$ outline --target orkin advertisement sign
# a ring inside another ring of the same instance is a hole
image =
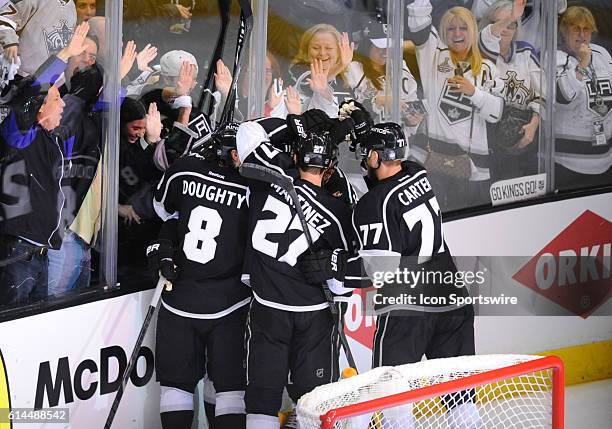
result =
[[[612,223],[588,209],[546,245],[523,267],[514,275],[513,279],[575,314],[585,318],[602,305],[610,298],[612,291],[611,264],[612,258]]]
[[[584,318],[590,315],[608,301],[612,293],[611,260],[612,224],[612,205],[608,194],[525,207],[521,209],[484,215],[476,218],[467,218],[445,224],[446,240],[454,254],[467,256],[534,255],[523,266],[519,266],[506,273],[507,279],[519,288],[525,288]],[[345,319],[345,332],[360,353],[354,353],[360,367],[370,364],[373,335],[375,331],[375,319],[363,314],[363,307],[359,308],[368,290],[353,293],[348,314]],[[487,326],[501,324],[506,332],[513,330],[503,318],[488,317]],[[547,344],[543,342],[529,352],[559,347],[559,339],[555,343]],[[480,337],[477,330],[478,346],[486,349],[489,338]],[[533,323],[549,324],[549,318],[539,316]],[[590,333],[595,337],[609,334],[603,331]],[[597,212],[586,209],[592,205]],[[528,323],[526,319],[516,326]],[[488,349],[489,354],[496,351]],[[576,318],[576,327],[580,319]]]

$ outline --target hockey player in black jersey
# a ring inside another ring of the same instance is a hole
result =
[[[373,367],[419,362],[424,354],[428,359],[474,354],[473,308],[469,306],[459,307],[450,304],[434,305],[422,304],[429,297],[448,297],[452,294],[465,295],[465,290],[437,280],[432,276],[432,282],[402,283],[402,279],[383,282],[385,274],[406,270],[425,273],[456,274],[456,267],[444,240],[440,209],[424,168],[415,162],[404,161],[408,147],[400,126],[393,123],[376,124],[360,142],[361,155],[367,168],[371,188],[359,201],[353,212],[353,225],[360,247],[358,254],[350,258],[340,257],[344,252],[338,249],[333,252],[324,249],[302,259],[300,267],[310,283],[334,279],[343,282],[347,288],[363,288],[374,284],[379,289],[373,306],[378,317],[373,350]],[[470,399],[471,392],[467,391],[462,395],[444,398],[449,408],[451,428],[479,426],[462,426],[452,423],[464,418],[476,423],[478,419]],[[396,300],[388,298],[414,296],[403,304],[395,304]],[[412,415],[410,410],[398,410],[404,414],[403,427],[411,427],[405,419],[406,415]],[[393,413],[385,412],[386,419],[393,419]]]
[[[246,382],[244,363],[244,329],[251,292],[240,280],[246,243],[248,214],[246,182],[238,173],[235,145],[236,124],[231,124],[217,131],[213,145],[220,155],[218,159],[211,159],[210,154],[193,154],[180,158],[169,167],[155,193],[154,208],[164,222],[159,238],[147,248],[147,254],[151,268],[173,282],[172,291],[164,291],[157,324],[156,345],[156,372],[161,385],[161,419],[163,428],[190,428],[193,420],[193,395],[196,385],[206,371],[216,389],[215,428],[239,428],[245,425],[244,391]]]
[[[247,389],[245,399],[247,410],[247,428],[279,428],[278,413],[289,372],[292,376],[287,389],[293,401],[316,386],[334,381],[337,377],[338,356],[334,349],[334,323],[321,284],[313,285],[307,282],[297,267],[297,260],[308,252],[308,243],[291,198],[282,187],[258,180],[249,180],[249,238],[252,249],[250,268],[250,283],[253,290],[254,300],[250,308],[247,329]],[[297,168],[290,156],[274,148],[270,141],[270,134],[258,122],[247,122],[240,125],[237,138],[237,144],[243,175],[249,169],[268,168],[293,182],[304,213],[315,248],[349,250],[350,210],[348,205],[333,197],[321,187],[324,170],[329,166],[335,148],[328,138],[305,132],[297,140],[296,152]],[[345,289],[335,289],[333,285],[329,288],[340,295]]]

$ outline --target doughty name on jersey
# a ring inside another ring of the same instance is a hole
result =
[[[242,205],[246,202],[247,196],[225,189],[220,188],[214,185],[208,185],[204,183],[191,180],[182,180],[182,194],[200,198],[205,198],[206,200],[229,206],[235,205],[237,209],[241,209]]]

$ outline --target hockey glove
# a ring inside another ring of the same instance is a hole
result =
[[[365,138],[374,124],[372,117],[362,104],[354,100],[349,100],[344,102],[340,105],[339,116],[341,118],[352,118],[354,125],[354,130],[356,137],[356,141],[359,142]]]
[[[153,242],[147,247],[146,252],[149,270],[156,276],[160,274],[170,281],[174,281],[178,276],[178,272],[172,259],[174,251],[172,243],[170,240],[162,239],[158,239],[157,241]]]
[[[308,132],[321,132],[329,129],[333,124],[333,122],[326,113],[318,109],[311,109],[300,115],[289,114],[286,119],[287,127],[295,138],[304,137],[306,136]]]
[[[310,284],[320,284],[330,279],[335,279],[343,283],[346,270],[347,256],[347,252],[341,249],[329,250],[323,249],[304,256],[299,263],[299,268],[306,280]]]

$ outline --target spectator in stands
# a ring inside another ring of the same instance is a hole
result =
[[[143,95],[140,99],[145,106],[155,103],[159,112],[163,126],[162,134],[164,138],[156,147],[155,161],[158,168],[164,170],[178,157],[182,156],[188,152],[190,148],[191,137],[197,137],[199,132],[204,130],[203,122],[204,118],[193,109],[191,94],[196,86],[196,78],[198,71],[198,65],[194,57],[188,52],[178,50],[165,53],[160,60],[160,66],[161,70],[158,82],[144,87],[142,91]],[[187,125],[195,120],[193,133]]]
[[[387,95],[385,90],[387,35],[385,30],[386,25],[381,22],[382,18],[378,16],[370,20],[365,27],[364,31],[368,37],[362,41],[355,56],[356,60],[350,64],[347,74],[349,85],[354,93],[355,99],[364,105],[374,116],[374,123],[384,122],[383,114],[387,101],[394,95]],[[402,63],[402,81],[400,91],[400,102],[403,114],[403,124],[406,137],[416,133],[416,127],[422,120],[425,115],[414,108],[420,103],[412,103],[417,101],[417,84],[407,65]]]
[[[99,16],[95,16],[88,20],[90,27],[89,37],[96,41],[98,47],[98,51],[97,62],[102,66],[104,66],[104,58],[106,46],[105,27],[105,17]]]
[[[156,236],[160,223],[153,209],[152,202],[152,191],[163,174],[156,168],[153,160],[156,144],[159,140],[162,126],[160,116],[155,103],[149,105],[148,112],[140,101],[130,98],[125,98],[121,106],[119,161],[119,215],[122,221],[119,228],[119,249],[120,275],[124,279],[133,275],[135,280],[143,274],[139,270],[146,267],[146,259],[143,255],[145,246],[152,236]]]
[[[598,45],[591,43],[592,36],[597,30],[594,17],[586,7],[572,6],[562,16],[559,25],[562,47],[557,53],[557,86],[555,159],[556,163],[555,176],[557,189],[566,189],[595,186],[612,183],[612,115],[610,111],[612,107],[612,58],[609,52]]]
[[[80,55],[70,58],[65,72],[64,83],[68,83],[68,86],[73,75],[76,71],[83,70],[96,64],[98,51],[97,41],[89,37],[86,38],[84,43],[85,49]],[[60,92],[62,92],[62,88],[60,88]]]
[[[538,53],[529,43],[515,40],[520,28],[520,20],[527,0],[499,0],[491,6],[481,21],[480,45],[485,56],[496,63],[502,83],[501,94],[505,102],[504,112],[500,122],[494,126],[491,149],[493,149],[493,180],[508,179],[537,173],[538,130],[540,119],[540,109],[542,101],[541,82],[542,77]]]
[[[295,87],[298,91],[302,99],[302,111],[316,108],[322,110],[331,117],[337,117],[339,105],[344,100],[353,98],[351,93],[346,74],[347,69],[353,58],[354,44],[349,42],[349,38],[347,33],[340,34],[334,27],[326,24],[317,24],[306,31],[300,41],[300,46],[298,54],[293,60],[289,71]]]
[[[191,94],[196,85],[196,79],[199,68],[197,61],[193,55],[188,52],[179,50],[176,50],[165,53],[160,60],[160,75],[159,80],[156,84],[145,86],[142,90],[141,102],[145,105],[156,103],[165,127],[169,129],[178,118],[180,107],[191,107],[192,103]],[[179,79],[184,62],[187,66],[187,74],[183,76],[183,79]]]
[[[70,43],[56,55],[51,56],[32,76],[17,83],[16,97],[12,100],[12,111],[0,126],[0,173],[2,186],[0,197],[1,222],[0,277],[0,305],[23,304],[45,298],[47,294],[48,261],[47,252],[50,248],[59,249],[62,240],[60,232],[61,216],[60,210],[66,202],[66,197],[61,188],[66,166],[64,160],[71,158],[72,148],[71,136],[75,131],[68,126],[59,128],[66,105],[54,83],[63,72],[70,57],[78,55],[84,50],[84,42],[89,26],[85,23],[77,27]]]
[[[523,41],[527,42],[533,46],[539,52],[542,48],[543,34],[542,27],[544,23],[542,19],[543,14],[544,0],[527,0],[521,20],[521,27],[517,34],[517,39]],[[475,16],[479,20],[486,14],[489,7],[497,0],[474,0],[473,11]],[[567,9],[567,0],[556,0],[559,15]],[[552,0],[546,0],[549,2]]]
[[[77,24],[88,20],[96,15],[97,5],[95,0],[74,0],[77,16]]]
[[[608,52],[612,52],[612,3],[608,0],[568,0],[568,6],[583,6],[590,10],[596,21],[597,33],[593,35],[595,42],[599,45],[603,46]]]
[[[268,33],[267,37],[269,49],[281,58],[292,59],[298,54],[301,40],[308,28],[319,23],[327,24],[341,31],[351,34],[354,30],[352,26],[358,2],[347,2],[343,0],[271,0],[269,4]]]
[[[32,0],[24,0],[17,2],[10,2],[0,9],[0,44],[4,50],[4,56],[17,62],[19,56],[21,64],[18,74],[22,76],[27,76],[33,73],[50,56],[58,53],[66,46],[71,39],[76,20],[76,14],[74,2],[68,0],[56,1]]]
[[[425,165],[428,170],[430,180],[438,196],[441,208],[448,210],[489,203],[490,162],[486,123],[498,122],[503,110],[503,100],[488,91],[496,85],[497,70],[494,64],[482,58],[478,45],[478,28],[474,17],[468,9],[457,7],[448,10],[442,17],[439,34],[431,25],[431,5],[429,0],[416,0],[407,6],[408,18],[408,30],[413,32],[406,37],[414,41],[422,80],[424,97],[430,102],[425,137],[416,140],[411,150],[412,156]]]
[[[301,101],[297,92],[292,86],[283,87],[283,81],[280,67],[275,57],[268,51],[266,55],[264,89],[267,96],[265,100],[263,115],[265,117],[276,117],[285,119],[288,114],[301,114]],[[247,114],[248,108],[249,80],[248,67],[242,73],[239,80],[235,114],[235,119],[239,122],[256,116],[253,112]],[[220,116],[218,111],[222,109],[225,103],[230,88],[232,77],[231,72],[220,59],[217,65],[217,71],[215,74],[215,87],[221,96],[218,106],[216,116]]]
[[[67,154],[64,163],[67,167],[61,184],[66,201],[62,210],[60,229],[62,244],[59,250],[49,249],[48,254],[49,265],[48,280],[49,294],[55,295],[74,288],[88,287],[91,276],[91,253],[90,244],[94,237],[94,226],[99,218],[99,206],[91,207],[93,196],[87,197],[90,192],[90,187],[99,188],[99,182],[92,186],[102,153],[102,121],[100,112],[95,108],[103,83],[103,72],[95,63],[86,67],[76,68],[71,78],[69,93],[63,98],[66,104],[61,125],[75,131],[66,140],[72,143],[71,154]],[[95,195],[100,196],[99,189]]]

